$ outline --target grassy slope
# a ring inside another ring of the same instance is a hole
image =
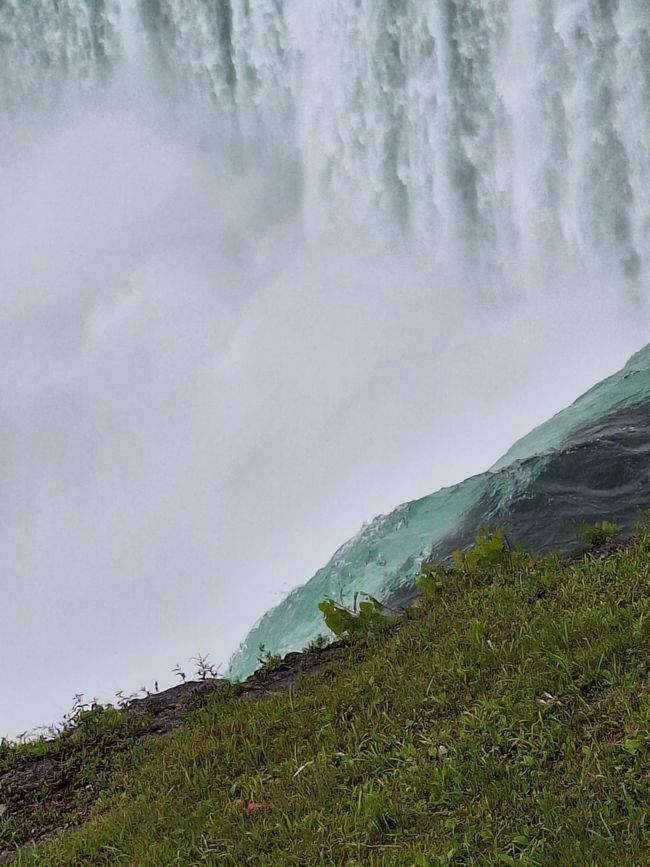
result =
[[[95,816],[79,831],[25,854],[17,863],[33,865],[274,865],[385,865],[390,867],[440,864],[641,865],[650,863],[650,690],[650,544],[646,538],[607,559],[566,564],[554,559],[516,569],[454,578],[433,598],[407,613],[392,633],[356,644],[329,670],[263,702],[241,702],[229,691],[211,696],[205,707],[191,715],[185,728],[171,736],[133,745],[113,759],[89,762]]]

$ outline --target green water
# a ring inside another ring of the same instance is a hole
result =
[[[629,407],[646,399],[650,394],[650,344],[633,356],[621,370],[600,382],[579,398],[570,406],[536,428],[530,433],[515,443],[502,458],[493,465],[490,471],[496,471],[504,468],[516,461],[543,454],[559,447],[576,431],[597,419],[618,410]]]
[[[521,495],[544,465],[548,455],[561,447],[576,432],[600,418],[642,402],[650,397],[650,344],[633,356],[621,371],[597,384],[569,407],[545,422],[519,441],[487,472],[418,500],[403,505],[388,515],[377,517],[337,551],[328,564],[303,586],[296,589],[279,605],[267,613],[251,631],[231,661],[229,676],[243,678],[256,669],[259,644],[278,654],[301,649],[320,633],[326,632],[317,605],[325,596],[350,601],[358,590],[384,599],[400,587],[413,584],[423,560],[433,552],[438,544],[455,529],[489,489],[494,508],[503,508],[510,499]],[[527,460],[540,456],[540,462]]]

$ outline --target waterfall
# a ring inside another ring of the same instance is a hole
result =
[[[646,145],[650,132],[650,7],[641,0],[600,3],[590,0],[351,0],[223,0],[217,3],[206,0],[65,0],[46,4],[7,0],[0,8],[0,76],[2,100],[15,108],[36,98],[51,100],[67,83],[88,95],[129,62],[136,40],[146,47],[175,97],[201,99],[238,128],[245,144],[271,143],[300,166],[305,224],[315,233],[342,218],[396,225],[442,249],[460,243],[462,254],[497,272],[514,262],[524,271],[564,255],[603,263],[635,279],[647,266],[650,253],[650,159]]]
[[[0,6],[0,102],[6,107],[28,107],[34,99],[45,101],[55,98],[64,84],[72,82],[83,91],[88,92],[96,88],[116,66],[121,47],[120,28],[122,22],[120,8],[114,0],[100,0],[96,3],[83,0],[58,0],[54,3],[25,3],[20,0],[6,0]]]

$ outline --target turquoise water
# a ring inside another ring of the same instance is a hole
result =
[[[229,675],[241,679],[257,668],[258,647],[262,644],[273,653],[282,654],[303,648],[317,635],[326,632],[317,605],[323,598],[330,597],[350,602],[356,592],[364,592],[385,599],[400,587],[413,585],[422,561],[433,553],[440,542],[457,528],[468,514],[489,491],[492,513],[507,508],[508,502],[521,496],[543,469],[551,453],[560,449],[577,431],[601,418],[643,402],[650,396],[650,344],[633,356],[622,370],[597,384],[572,404],[520,440],[487,472],[418,500],[402,505],[388,515],[377,517],[337,551],[328,564],[303,586],[296,589],[279,605],[267,613],[251,631],[231,661]]]
[[[430,554],[436,542],[449,532],[478,499],[485,488],[485,477],[477,476],[460,484],[416,501],[402,505],[389,515],[377,517],[337,551],[328,564],[317,572],[305,586],[297,588],[279,605],[266,614],[231,660],[229,674],[233,677],[246,677],[256,666],[259,645],[263,643],[270,652],[283,654],[304,647],[316,635],[327,632],[317,605],[324,597],[351,600],[357,591],[384,598],[400,586],[413,583],[422,560]]]
[[[559,448],[575,431],[597,419],[618,410],[629,407],[646,399],[650,394],[650,345],[647,345],[633,356],[621,370],[600,382],[580,397],[570,406],[539,426],[512,446],[501,459],[494,464],[491,470],[496,471],[511,465],[514,461],[521,460]]]

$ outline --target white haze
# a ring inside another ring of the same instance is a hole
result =
[[[518,298],[482,299],[452,265],[430,262],[425,245],[394,243],[348,226],[317,238],[303,239],[298,170],[276,164],[271,153],[235,170],[219,147],[220,132],[197,115],[123,106],[118,93],[106,106],[79,108],[54,120],[23,121],[0,149],[0,550],[2,656],[0,730],[12,734],[59,718],[76,692],[109,700],[116,690],[172,683],[172,666],[201,650],[223,665],[253,622],[291,587],[306,580],[365,519],[488,467],[517,438],[619,365],[647,339],[648,310],[624,285],[566,268],[552,280],[518,286]]]

